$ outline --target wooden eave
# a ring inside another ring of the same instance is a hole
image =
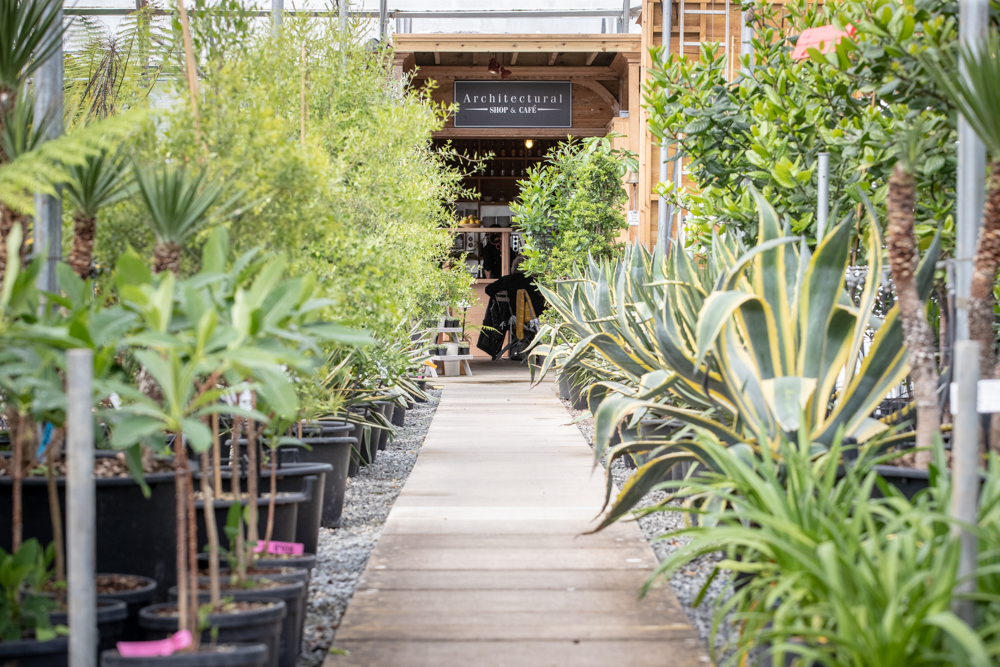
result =
[[[527,34],[424,34],[396,33],[394,37],[394,49],[399,52],[427,52],[450,53],[475,52],[563,53],[592,52],[638,52],[641,48],[641,34],[575,34],[553,35]]]

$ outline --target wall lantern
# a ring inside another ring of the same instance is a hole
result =
[[[532,139],[526,139],[524,143],[525,147],[529,149],[533,147],[534,143]]]

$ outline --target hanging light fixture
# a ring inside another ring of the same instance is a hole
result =
[[[493,74],[499,74],[502,68],[500,64],[495,55],[491,57],[488,66],[488,70]]]
[[[511,71],[506,69],[505,67],[501,66],[500,71],[500,75],[502,80],[506,80],[507,79],[511,76],[512,72]]]

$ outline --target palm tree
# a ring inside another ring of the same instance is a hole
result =
[[[33,98],[22,88],[9,105],[0,110],[0,169],[6,160],[7,164],[22,155],[33,151],[43,143],[49,119],[44,118],[35,123]],[[23,231],[27,230],[30,217],[0,203],[0,277],[7,263],[7,238],[15,224],[20,224]],[[23,235],[20,250],[22,265],[27,258]]]
[[[914,230],[915,218],[914,212],[916,189],[913,171],[922,153],[923,126],[918,121],[901,140],[899,160],[889,180],[888,219],[886,238],[889,261],[897,295],[904,338],[908,353],[917,413],[916,438],[917,451],[915,463],[917,468],[926,469],[931,461],[931,450],[934,433],[939,429],[941,416],[937,393],[938,387],[938,375],[934,335],[926,316],[925,303],[919,296],[916,278],[920,257]]]
[[[222,193],[222,185],[206,181],[204,172],[192,174],[184,167],[165,166],[157,168],[145,168],[135,165],[134,172],[139,193],[151,216],[147,221],[154,235],[156,242],[154,253],[154,271],[158,273],[168,269],[178,275],[184,243],[207,223],[207,214],[215,205]]]
[[[14,104],[26,79],[59,48],[62,40],[63,26],[57,23],[57,5],[47,0],[0,0],[0,118]],[[9,160],[8,156],[0,154],[0,164]]]
[[[994,360],[994,309],[996,300],[993,291],[1000,260],[1000,36],[992,29],[977,53],[966,44],[959,48],[965,70],[963,74],[950,54],[945,53],[940,56],[940,63],[925,58],[924,65],[943,93],[957,108],[985,145],[989,155],[989,177],[981,227],[973,260],[973,274],[967,306],[970,339],[980,342],[981,374],[987,376],[1000,377],[1000,367]],[[1000,452],[1000,418],[995,416],[990,440],[993,448]]]
[[[98,211],[128,196],[134,191],[128,170],[129,160],[124,150],[120,149],[114,154],[104,151],[88,156],[83,164],[67,167],[70,177],[65,186],[64,192],[74,207],[74,231],[73,244],[68,263],[81,278],[86,279],[90,274]]]

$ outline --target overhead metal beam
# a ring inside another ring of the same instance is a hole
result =
[[[38,289],[55,293],[59,292],[56,267],[62,258],[62,197],[38,192],[34,194],[35,211],[33,251],[37,259],[38,253],[45,252],[43,267],[37,278]],[[34,78],[34,119],[48,119],[44,139],[51,140],[63,134],[63,90],[64,86],[63,51],[61,44],[50,57],[36,70]],[[62,0],[56,3],[59,15],[53,25],[53,30],[61,30],[63,22]]]

